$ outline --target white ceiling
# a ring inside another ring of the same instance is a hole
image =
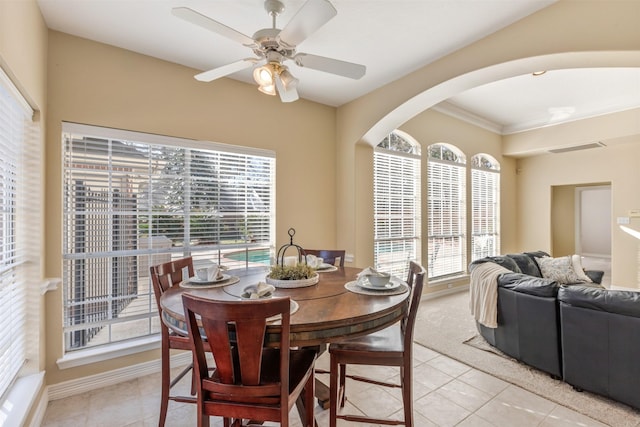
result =
[[[301,97],[332,106],[339,106],[403,76],[551,4],[552,0],[330,0],[339,14],[297,47],[297,51],[363,64],[367,67],[366,75],[358,81],[296,66],[290,61],[286,63],[300,81],[298,88]],[[186,6],[249,36],[259,29],[271,27],[271,20],[264,8],[262,0],[37,0],[49,28],[144,54],[204,71],[254,56],[248,48],[171,15],[172,7]],[[447,103],[492,122],[498,130],[508,133],[640,106],[640,69],[635,69],[553,70],[540,77],[520,76],[475,88],[449,99]],[[283,0],[287,8],[277,19],[278,28],[284,27],[305,0]],[[250,69],[228,76],[254,85]]]

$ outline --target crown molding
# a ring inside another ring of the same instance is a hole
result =
[[[442,113],[490,131],[502,135],[504,130],[502,125],[489,120],[478,115],[470,112],[448,101],[444,101],[432,107],[435,110]]]

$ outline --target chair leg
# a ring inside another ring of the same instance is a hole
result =
[[[335,357],[332,354],[330,357],[330,405],[329,403],[330,414],[329,427],[336,427],[337,423],[337,404],[339,391],[338,388],[338,381],[339,371],[338,373],[339,366]]]
[[[165,426],[169,400],[170,382],[170,354],[168,344],[163,339],[161,353],[161,402],[159,420],[158,425],[161,427]]]
[[[305,386],[304,397],[305,395],[305,416],[306,420],[303,420],[306,427],[315,427],[314,404],[314,400],[315,394],[314,389],[315,383],[315,379],[314,375],[310,375]]]
[[[340,407],[343,408],[345,404],[346,398],[346,365],[344,364],[340,364],[339,367],[339,379],[340,383],[339,387]]]
[[[403,399],[404,415],[405,427],[413,427],[413,423],[412,394],[412,367],[410,366],[405,367],[400,367],[400,371],[402,384],[402,395]]]
[[[197,417],[197,426],[200,427],[210,427],[210,416],[205,414],[202,402],[198,402],[197,407],[198,412]]]

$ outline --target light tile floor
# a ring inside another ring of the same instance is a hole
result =
[[[587,427],[604,425],[576,412],[416,344],[414,348],[414,407],[415,425],[419,427],[446,426],[475,427],[529,427]],[[132,426],[157,426],[158,418],[160,373],[71,397],[50,402],[47,409],[43,425],[48,427],[67,426],[117,427]],[[361,413],[378,417],[402,417],[402,405],[399,391],[348,380],[347,387],[348,400],[345,409],[352,413]],[[194,405],[170,402],[167,426],[195,426],[196,414]],[[349,373],[374,375],[378,378],[397,378],[397,368],[349,366]],[[316,417],[319,427],[329,426],[329,411],[316,406]],[[328,354],[324,353],[318,360],[317,367],[328,370]],[[290,418],[292,427],[300,427],[300,421],[294,408]],[[189,387],[188,379],[177,385],[186,393]],[[365,424],[350,423],[339,420],[338,426],[361,426]],[[221,426],[222,422],[212,417],[212,426]],[[328,384],[328,375],[319,374],[319,378]]]

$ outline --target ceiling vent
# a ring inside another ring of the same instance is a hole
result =
[[[581,145],[575,146],[556,149],[548,150],[549,153],[553,153],[553,154],[569,152],[589,149],[601,147],[605,147],[606,145],[602,142],[598,141],[598,142]]]

